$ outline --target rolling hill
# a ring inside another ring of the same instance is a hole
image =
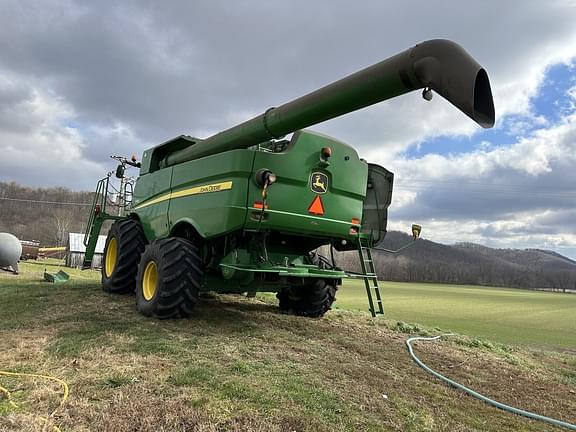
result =
[[[399,281],[465,284],[499,286],[536,289],[576,290],[576,262],[555,252],[537,249],[496,249],[473,243],[461,243],[453,245],[445,245],[421,238],[414,246],[396,255],[381,251],[375,251],[373,255],[378,275],[384,280]],[[400,232],[390,231],[380,248],[395,250],[412,240],[410,236]],[[347,269],[355,271],[360,270],[356,252],[338,254],[338,264]]]

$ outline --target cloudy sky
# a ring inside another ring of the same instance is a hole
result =
[[[183,133],[203,138],[403,50],[422,40],[447,37],[463,45],[488,71],[494,92],[497,120],[495,129],[483,130],[439,96],[426,103],[417,91],[312,128],[354,145],[364,158],[382,164],[396,174],[396,189],[390,213],[391,229],[407,230],[413,221],[423,224],[425,238],[446,243],[472,241],[495,247],[547,248],[576,259],[576,0],[525,1],[484,1],[400,2],[332,0],[328,2],[259,0],[227,1],[146,1],[0,0],[0,181],[13,181],[32,186],[64,186],[87,191],[115,164],[107,156],[139,154],[147,147]]]

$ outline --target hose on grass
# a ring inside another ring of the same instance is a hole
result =
[[[553,425],[563,427],[572,430],[576,430],[576,424],[566,422],[527,411],[516,408],[496,401],[481,394],[444,376],[426,365],[414,354],[412,342],[417,341],[435,341],[443,337],[454,335],[452,334],[444,334],[434,337],[412,337],[406,340],[406,344],[409,352],[412,358],[419,366],[439,379],[457,388],[478,399],[491,405],[506,411],[533,419],[549,423]]]
[[[59,405],[52,411],[48,417],[39,417],[43,422],[42,431],[47,431],[54,418],[57,411],[63,407],[67,400],[69,395],[69,387],[66,382],[58,378],[52,376],[46,375],[26,373],[21,373],[4,371],[0,371],[0,376],[22,377],[39,378],[54,381],[60,384],[63,388],[63,393]],[[12,400],[10,391],[0,385],[0,392],[6,395],[8,403],[14,408],[18,408],[18,405]],[[58,426],[52,424],[52,432],[61,432]]]

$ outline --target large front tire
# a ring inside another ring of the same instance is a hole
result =
[[[161,319],[190,317],[197,302],[204,272],[200,251],[197,245],[187,240],[179,238],[169,238],[155,241],[148,245],[141,258],[136,279],[136,293],[137,309],[144,315]]]
[[[114,293],[124,293],[133,292],[135,288],[136,276],[141,255],[145,249],[146,239],[141,224],[133,219],[123,219],[115,222],[111,227],[107,237],[103,257],[102,268],[101,272],[102,278],[102,288],[105,292]]]

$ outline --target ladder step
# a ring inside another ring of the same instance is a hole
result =
[[[358,248],[361,266],[363,274],[362,276],[364,280],[369,302],[369,311],[374,318],[378,315],[384,315],[384,308],[380,293],[378,282],[378,278],[375,267],[370,248],[368,243],[364,244],[363,239],[360,239]]]

